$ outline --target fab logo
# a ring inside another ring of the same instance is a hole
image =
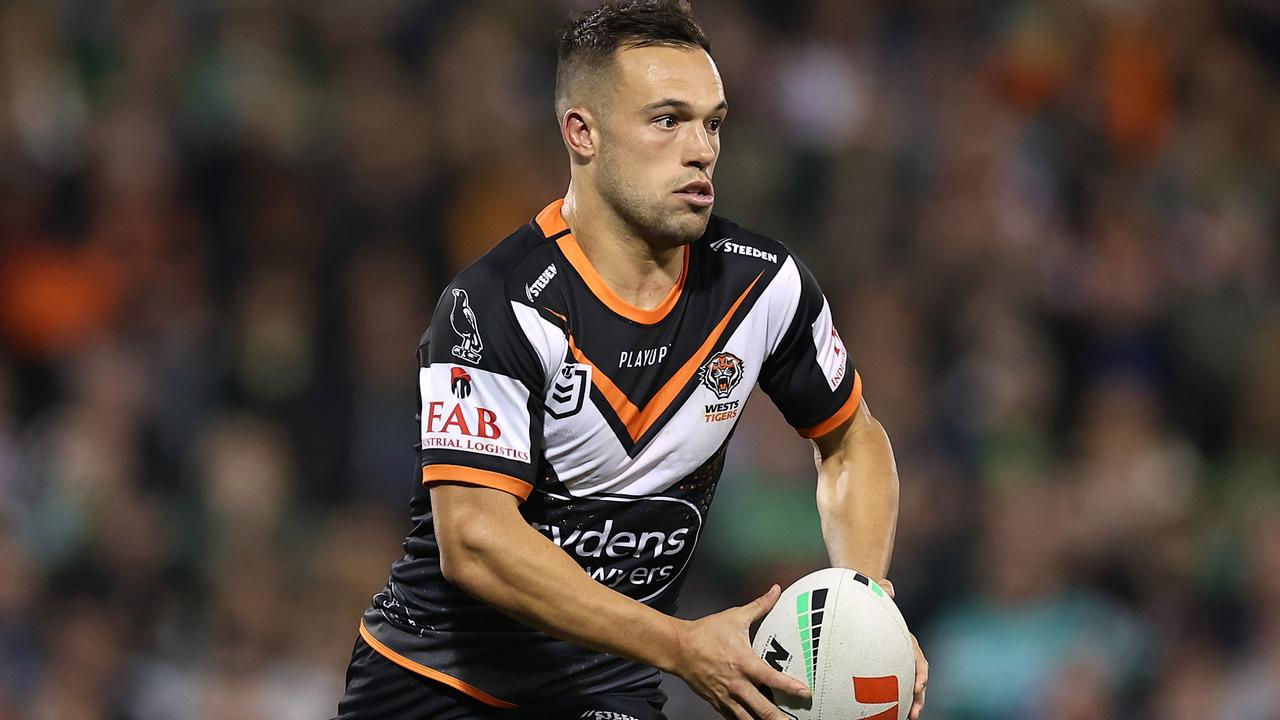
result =
[[[451,410],[445,412],[446,402],[433,401],[428,404],[426,411],[425,433],[458,434],[473,437],[495,440],[502,436],[502,432],[498,425],[498,416],[491,410],[479,407],[473,408],[454,403]]]
[[[518,380],[479,368],[437,363],[420,369],[421,413],[421,449],[425,451],[441,450],[479,453],[522,462],[529,462],[531,441],[528,414],[528,391]],[[457,458],[439,458],[436,462],[458,462]]]

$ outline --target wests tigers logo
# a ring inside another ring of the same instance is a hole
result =
[[[700,369],[700,378],[704,386],[712,390],[718,399],[727,399],[742,380],[744,375],[744,365],[742,360],[734,354],[727,352],[719,352],[710,358]]]

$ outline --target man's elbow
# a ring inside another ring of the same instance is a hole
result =
[[[473,592],[486,574],[487,560],[491,553],[487,539],[491,534],[485,526],[485,520],[480,517],[473,517],[471,513],[462,513],[463,517],[459,517],[457,512],[443,522],[438,513],[435,518],[435,528],[441,573],[447,581],[469,592]]]
[[[437,536],[441,573],[448,582],[475,596],[482,596],[487,585],[486,580],[492,577],[489,561],[493,552],[476,535],[474,531],[459,529],[456,531]]]
[[[437,533],[437,538],[440,570],[445,580],[452,584],[466,589],[466,585],[469,577],[469,567],[475,560],[468,555],[461,543],[451,541]]]

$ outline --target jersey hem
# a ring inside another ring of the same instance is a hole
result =
[[[527,499],[533,488],[532,484],[518,478],[502,473],[456,465],[438,464],[430,464],[422,467],[423,483],[428,484],[435,482],[458,482],[501,490],[514,495],[523,500]]]
[[[797,428],[797,432],[806,439],[815,439],[823,436],[836,429],[854,415],[861,403],[862,393],[862,382],[859,374],[854,370],[854,385],[849,398],[833,415],[826,420],[814,426],[805,428]]]
[[[373,636],[361,620],[359,627],[359,632],[362,638],[377,652],[388,660],[401,667],[414,673],[449,686],[491,707],[510,709],[518,707],[516,704],[497,698],[463,681],[400,655]]]

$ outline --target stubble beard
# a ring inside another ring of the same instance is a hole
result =
[[[700,238],[705,231],[709,218],[692,212],[672,212],[662,207],[660,201],[648,201],[643,193],[623,177],[618,162],[605,153],[600,153],[597,175],[598,190],[601,196],[625,224],[637,235],[655,247],[670,248],[693,243]]]

